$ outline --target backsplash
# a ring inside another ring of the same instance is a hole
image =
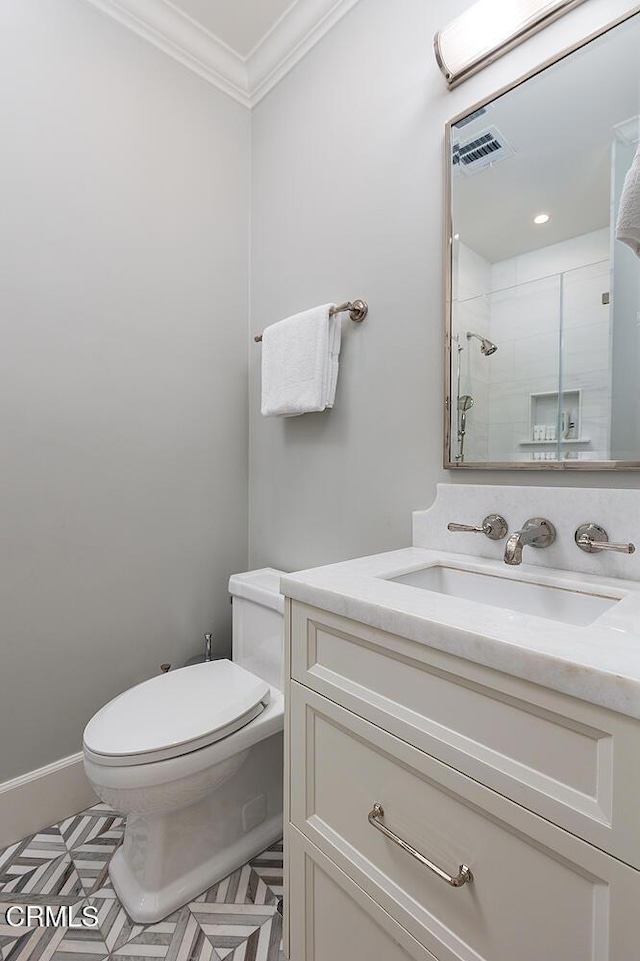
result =
[[[548,519],[556,528],[557,536],[554,544],[544,550],[524,547],[523,564],[636,580],[640,580],[640,491],[634,490],[438,484],[436,500],[430,509],[413,513],[413,546],[496,559],[503,558],[506,540],[493,541],[481,534],[448,532],[448,522],[478,525],[491,513],[501,514],[507,520],[510,534],[519,530],[527,519],[540,516]],[[593,522],[606,529],[611,542],[633,542],[637,549],[633,555],[605,552],[588,554],[578,548],[574,540],[576,528],[585,522]]]

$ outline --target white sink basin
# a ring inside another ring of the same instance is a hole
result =
[[[432,565],[400,576],[389,578],[389,580],[425,590],[525,614],[530,614],[573,625],[584,626],[591,624],[620,600],[618,596],[546,585],[444,565]]]

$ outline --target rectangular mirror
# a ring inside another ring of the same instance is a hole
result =
[[[636,12],[447,126],[447,162],[449,195],[445,444],[445,467],[483,469],[640,469],[640,260],[629,246],[614,238],[623,183],[638,148],[640,133],[640,18]]]

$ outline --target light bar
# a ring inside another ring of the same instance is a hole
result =
[[[445,77],[449,88],[453,88],[533,34],[581,3],[584,0],[479,0],[465,12],[437,33],[434,39],[434,49],[437,62]]]

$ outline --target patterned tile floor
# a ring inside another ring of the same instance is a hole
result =
[[[133,923],[120,903],[109,881],[108,863],[123,838],[125,821],[102,803],[0,851],[0,961],[138,961],[142,959],[172,961],[283,961],[279,905],[283,884],[282,843],[276,845],[158,924],[144,926]],[[12,927],[7,921],[7,909],[12,905],[72,906],[75,920],[84,905],[96,907],[99,926],[92,928],[56,927]]]

